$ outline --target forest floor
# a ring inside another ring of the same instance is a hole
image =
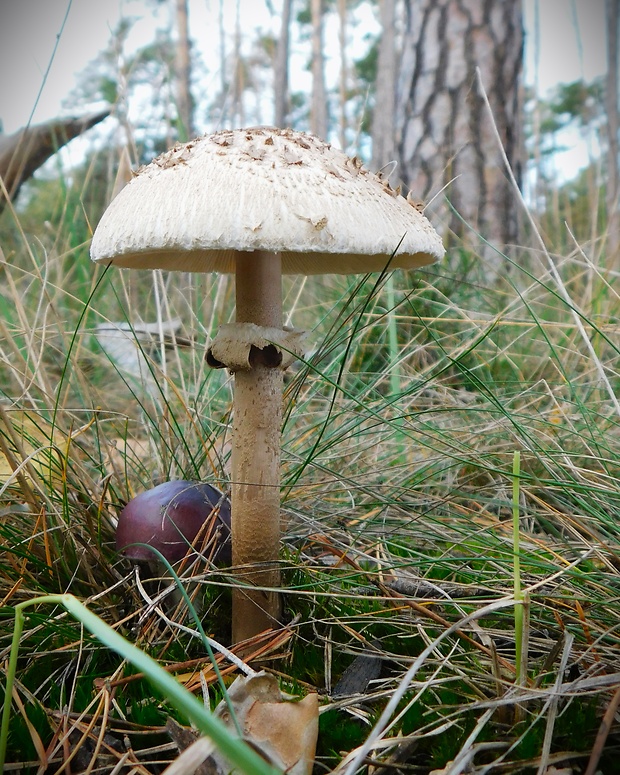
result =
[[[319,737],[315,773],[352,773],[361,761],[373,773],[555,773],[616,771],[620,740],[616,712],[620,699],[619,647],[620,539],[620,392],[618,300],[611,273],[579,247],[554,256],[523,248],[513,259],[498,255],[496,280],[484,279],[479,259],[459,247],[442,266],[387,277],[286,279],[285,309],[289,319],[312,332],[313,352],[286,376],[282,446],[282,511],[286,527],[281,558],[286,626],[236,647],[238,659],[265,667],[291,695],[319,692]],[[0,308],[0,451],[0,648],[5,672],[11,655],[16,606],[40,596],[70,593],[214,708],[223,694],[189,607],[154,598],[170,586],[116,554],[114,531],[119,512],[132,496],[167,479],[203,480],[228,492],[231,377],[204,364],[205,342],[233,310],[231,279],[94,270],[74,232],[37,242],[11,226],[16,246],[5,250]],[[5,772],[59,772],[72,755],[71,772],[160,772],[179,756],[179,734],[171,734],[170,718],[186,726],[188,720],[123,657],[93,635],[55,599],[26,609],[9,722]],[[186,563],[176,570],[199,605],[205,634],[229,647],[231,569]],[[172,326],[166,335],[142,335],[127,367],[105,348],[100,324],[159,322]],[[218,660],[227,687],[240,669],[221,653]]]

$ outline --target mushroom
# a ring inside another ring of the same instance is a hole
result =
[[[230,504],[223,494],[214,487],[206,483],[183,480],[165,482],[151,489],[140,493],[128,502],[120,513],[116,533],[116,549],[125,556],[136,561],[153,561],[157,556],[148,547],[156,549],[171,565],[186,557],[189,548],[198,537],[212,548],[211,556],[213,561],[222,565],[230,564],[231,558],[230,541]]]
[[[283,369],[305,349],[303,333],[282,328],[281,274],[363,273],[391,269],[420,267],[443,257],[443,243],[426,218],[381,177],[366,170],[357,157],[352,158],[315,137],[287,129],[260,128],[225,130],[173,147],[138,172],[107,208],[92,238],[91,257],[97,262],[132,268],[234,273],[236,278],[236,324],[224,327],[210,345],[209,364],[227,368],[235,374],[231,482],[233,564],[239,584],[233,592],[233,641],[244,639],[278,623],[280,615],[278,555],[280,536],[280,440]]]

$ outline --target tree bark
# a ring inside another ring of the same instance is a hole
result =
[[[401,176],[414,197],[426,200],[439,194],[432,207],[437,225],[443,220],[447,238],[448,229],[472,244],[481,245],[476,233],[502,250],[519,240],[518,202],[507,177],[501,154],[476,76],[476,68],[480,69],[482,80],[502,143],[517,180],[522,180],[521,81],[523,50],[522,7],[518,0],[405,0],[406,21],[396,114],[396,134]],[[482,250],[496,272],[501,258],[491,250]],[[444,196],[440,193],[445,186],[445,196],[459,215],[453,213],[443,204]]]
[[[285,128],[289,111],[289,50],[291,10],[292,0],[283,0],[280,34],[277,42],[274,78],[274,106],[275,126]]]
[[[10,200],[15,199],[23,183],[30,178],[39,167],[72,139],[80,135],[107,117],[110,112],[108,109],[76,118],[61,118],[36,125],[23,128],[12,134],[0,136],[0,176]],[[6,205],[6,196],[0,191],[0,214]]]
[[[607,26],[607,54],[606,103],[608,138],[608,171],[606,203],[607,207],[607,244],[608,268],[616,267],[620,261],[620,166],[619,143],[619,71],[618,38],[620,34],[620,0],[606,0]]]
[[[226,43],[224,23],[224,0],[219,0],[218,13],[218,35],[219,47],[218,45],[220,76],[220,87],[222,99],[225,100],[227,89],[227,84],[226,71],[227,73],[226,60],[227,56],[226,49]]]
[[[338,0],[339,30],[340,66],[339,89],[340,105],[339,136],[341,149],[346,151],[347,145],[347,90],[348,72],[347,49],[347,0]]]
[[[324,4],[323,0],[311,0],[312,38],[312,96],[310,118],[310,132],[325,140],[328,132],[328,118],[325,81],[325,71],[323,45],[323,22]]]
[[[179,127],[178,128],[178,140],[184,142],[194,137],[193,114],[193,101],[191,93],[191,68],[190,45],[188,31],[188,0],[176,0],[177,42],[175,52],[176,98]]]
[[[246,81],[245,64],[243,60],[242,51],[241,16],[240,2],[237,0],[236,7],[234,44],[234,67],[233,100],[232,112],[234,125],[242,127],[246,125],[245,113],[244,96]]]
[[[395,127],[396,87],[397,57],[395,37],[395,0],[380,0],[381,37],[379,42],[375,98],[372,123],[372,156],[371,165],[373,170],[377,170],[396,158]]]

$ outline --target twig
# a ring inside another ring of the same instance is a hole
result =
[[[600,725],[586,770],[583,775],[595,775],[600,758],[605,746],[606,741],[614,720],[616,712],[620,704],[620,688],[618,688],[615,693],[604,715]]]
[[[549,708],[545,733],[537,775],[542,775],[547,771],[551,747],[557,714],[559,701],[561,695],[562,681],[571,651],[574,639],[574,636],[566,631],[565,635],[564,646],[558,669],[555,683],[551,697],[548,704]]]

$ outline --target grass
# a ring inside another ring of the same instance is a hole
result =
[[[470,251],[456,245],[446,265],[388,278],[287,278],[285,308],[295,325],[312,330],[316,349],[286,377],[282,506],[287,524],[282,559],[288,629],[238,649],[245,661],[258,654],[291,693],[321,692],[321,731],[315,771],[350,775],[365,762],[408,772],[455,771],[543,773],[552,765],[612,772],[620,741],[614,722],[602,749],[598,732],[618,688],[619,492],[619,367],[616,276],[591,245],[577,246],[547,265],[539,247],[520,250],[519,262],[497,258],[506,269],[494,283],[485,281]],[[71,595],[198,694],[208,685],[211,708],[221,696],[206,650],[186,609],[150,605],[160,587],[115,555],[113,532],[117,513],[130,496],[167,478],[200,478],[227,489],[231,379],[205,367],[207,337],[232,313],[232,282],[214,277],[104,272],[91,266],[83,236],[97,216],[79,211],[46,227],[28,221],[28,211],[2,215],[0,474],[0,651],[6,672],[16,612],[41,595]],[[33,773],[46,762],[53,772],[80,746],[84,770],[112,772],[129,749],[136,772],[159,772],[179,754],[165,728],[168,716],[186,724],[187,717],[117,654],[89,635],[62,607],[28,608],[16,668],[6,770]],[[105,354],[92,333],[100,322],[178,318],[183,322],[176,340],[142,344],[152,379],[136,380]],[[229,575],[196,566],[178,572],[199,582],[205,632],[225,645],[229,636]],[[382,670],[358,696],[338,697],[328,692],[358,655],[377,654]],[[226,682],[237,670],[223,657],[217,658]]]
[[[254,750],[240,742],[237,736],[229,731],[219,719],[215,718],[193,694],[182,687],[178,681],[161,667],[156,661],[121,636],[111,627],[104,622],[72,595],[46,595],[18,604],[15,608],[15,625],[7,674],[6,693],[11,696],[14,685],[19,651],[25,619],[24,609],[33,605],[42,604],[61,605],[103,644],[115,651],[129,662],[148,675],[154,686],[160,690],[171,704],[191,721],[200,732],[210,737],[222,754],[226,756],[233,765],[247,775],[275,775],[276,771],[270,766]],[[4,703],[0,736],[0,768],[4,772],[5,757],[10,719],[10,703]],[[209,654],[213,656],[205,638]]]

